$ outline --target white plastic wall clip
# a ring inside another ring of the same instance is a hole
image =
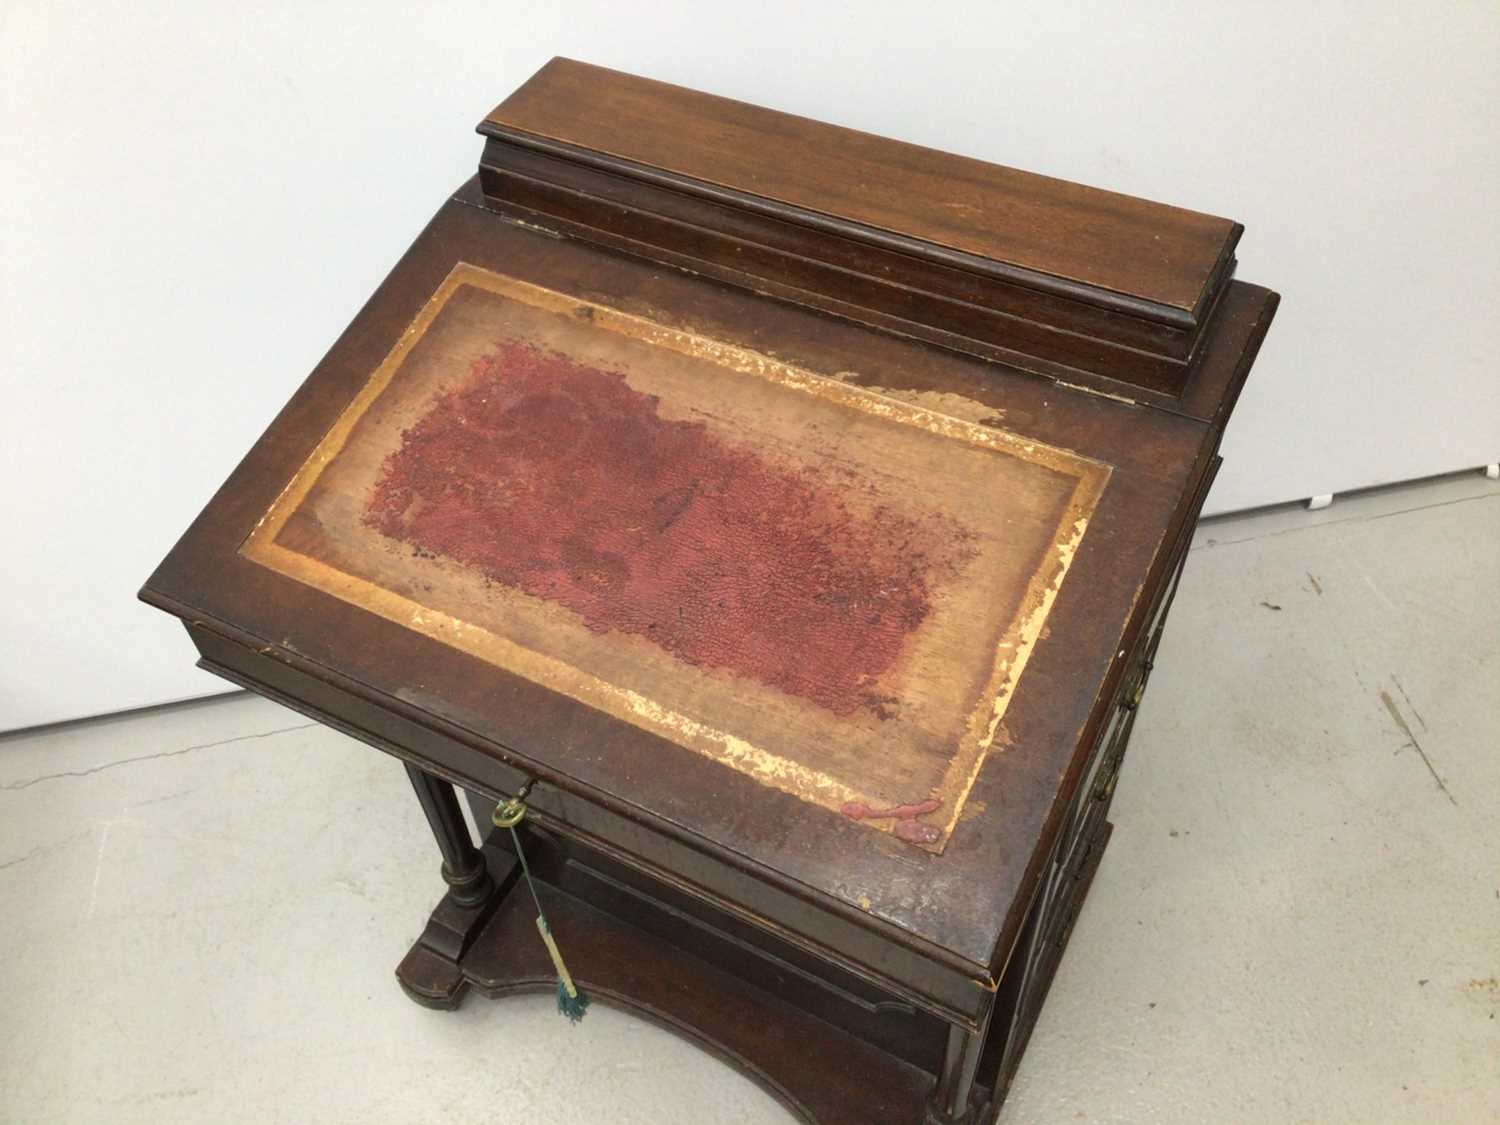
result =
[[[1333,494],[1322,494],[1310,497],[1306,502],[1307,510],[1314,511],[1329,507],[1333,501]]]
[[[1500,463],[1491,463],[1484,467],[1484,475],[1491,480],[1500,480]]]

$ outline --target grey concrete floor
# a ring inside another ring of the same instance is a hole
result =
[[[1476,475],[1339,500],[1327,511],[1281,510],[1208,522],[1200,529],[1114,805],[1116,829],[1003,1117],[1003,1122],[1500,1122],[1500,506],[1500,489]],[[0,739],[0,1119],[10,1122],[432,1122],[783,1123],[791,1118],[750,1082],[671,1035],[604,1008],[571,1027],[539,996],[430,1013],[404,999],[391,974],[439,891],[431,842],[399,764],[271,704],[243,696]]]

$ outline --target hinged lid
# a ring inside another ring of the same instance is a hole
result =
[[[1241,226],[1224,219],[857,132],[569,60],[555,58],[490,114],[478,129],[489,139],[480,167],[486,198],[501,209],[524,209],[563,229],[881,325],[991,356],[1053,377],[1112,380],[1175,400],[1187,385],[1203,329],[1230,274]]]

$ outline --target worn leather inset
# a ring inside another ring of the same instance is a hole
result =
[[[971,536],[957,521],[937,513],[915,518],[868,496],[858,512],[844,502],[841,491],[875,485],[805,464],[781,465],[752,448],[730,444],[701,422],[661,417],[657,397],[631,388],[622,373],[604,369],[510,338],[474,364],[466,382],[442,395],[388,458],[365,510],[365,523],[390,537],[478,569],[491,580],[571,609],[595,632],[619,631],[645,637],[687,663],[730,670],[845,715],[864,707],[883,717],[891,703],[875,686],[930,610],[933,583],[962,563]]]

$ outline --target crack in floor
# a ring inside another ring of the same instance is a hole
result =
[[[1344,524],[1366,522],[1429,510],[1466,502],[1500,499],[1500,492],[1496,492],[1419,505],[1388,512],[1350,516],[1342,519],[1324,520],[1302,526],[1296,526],[1267,531],[1232,540],[1219,540],[1205,534],[1188,549],[1194,551],[1253,542],[1263,539],[1339,526]],[[1228,513],[1210,518],[1231,520],[1242,517],[1254,518],[1255,512]],[[1203,532],[1212,531],[1213,523],[1206,522],[1199,525]]]
[[[198,751],[212,749],[236,743],[265,738],[319,726],[315,721],[289,727],[202,744],[107,762],[88,769],[76,771],[64,771],[44,775],[18,782],[7,783],[0,788],[7,791],[21,790],[46,781],[87,776],[116,767],[147,761],[179,756]]]

